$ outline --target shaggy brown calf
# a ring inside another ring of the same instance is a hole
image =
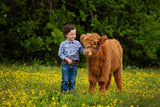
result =
[[[93,93],[95,87],[97,82],[98,81],[100,88],[99,90],[102,92],[106,92],[104,91],[110,87],[110,85],[112,76],[112,72],[113,72],[115,80],[116,83],[119,90],[122,90],[122,63],[123,51],[121,46],[119,42],[115,39],[108,39],[107,36],[103,36],[101,37],[96,33],[87,33],[87,35],[82,35],[80,38],[81,41],[85,48],[85,53],[87,56],[88,75],[89,80],[90,84],[89,91],[91,93]]]

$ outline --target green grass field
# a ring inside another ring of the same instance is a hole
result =
[[[98,92],[99,85],[96,86],[94,94],[90,95],[88,92],[89,83],[88,81],[87,68],[79,68],[78,71],[76,84],[75,89],[75,96],[71,94],[67,94],[63,95],[60,91],[61,81],[61,68],[57,67],[34,65],[30,66],[24,65],[6,65],[0,64],[0,106],[3,107],[160,107],[160,69],[149,69],[127,68],[123,69],[123,92],[119,92],[113,78],[112,79],[111,85],[110,89],[106,91],[105,96]]]

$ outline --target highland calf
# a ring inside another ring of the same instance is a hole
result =
[[[82,35],[80,38],[81,41],[84,46],[85,50],[85,55],[87,55],[87,56],[88,76],[90,85],[89,88],[89,92],[92,93],[93,93],[97,82],[99,83],[100,88],[99,90],[104,93],[106,89],[108,89],[110,86],[112,76],[112,72],[113,72],[115,81],[119,90],[122,90],[122,63],[123,51],[121,46],[119,42],[115,39],[108,39],[107,36],[103,36],[101,37],[96,33],[87,33],[87,35]]]

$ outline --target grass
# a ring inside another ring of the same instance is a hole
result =
[[[123,69],[123,86],[124,92],[119,92],[113,78],[112,79],[111,85],[110,89],[106,91],[105,96],[98,92],[99,85],[96,86],[94,94],[90,95],[88,92],[89,82],[88,83],[87,68],[79,68],[78,71],[76,84],[75,88],[76,92],[75,91],[75,96],[71,94],[67,94],[63,95],[60,91],[61,81],[61,68],[57,67],[34,65],[30,66],[26,65],[8,65],[0,64],[0,106],[3,107],[160,107],[160,101],[159,103],[160,95],[160,69],[155,69],[147,68],[149,69],[127,68]]]

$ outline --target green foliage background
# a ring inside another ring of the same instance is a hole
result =
[[[26,62],[30,63],[38,60],[42,64],[50,64],[52,65],[60,62],[58,55],[57,56],[60,43],[65,39],[63,36],[62,31],[65,24],[73,24],[77,29],[77,39],[78,41],[81,34],[91,32],[96,32],[101,35],[106,35],[110,38],[114,38],[118,39],[121,43],[124,51],[124,65],[132,65],[144,67],[149,66],[159,66],[160,64],[160,11],[160,1],[154,0],[78,0],[80,1],[74,0],[7,0],[3,1],[1,0],[0,3],[0,58],[1,62],[5,61],[16,62],[14,61]],[[86,61],[84,56],[82,56],[81,66],[84,66],[85,61]]]

